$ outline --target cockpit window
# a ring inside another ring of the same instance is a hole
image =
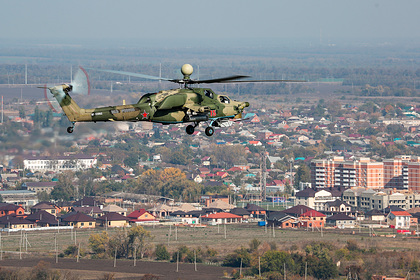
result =
[[[219,99],[221,103],[224,103],[229,104],[230,103],[230,99],[228,97],[224,96],[219,96]]]
[[[204,94],[205,92],[205,96],[209,97],[209,98],[213,99],[213,92],[209,90],[205,90]]]

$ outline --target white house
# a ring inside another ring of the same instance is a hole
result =
[[[398,229],[409,229],[410,227],[410,222],[411,214],[406,211],[391,211],[388,215],[386,219],[388,225],[393,228]]]

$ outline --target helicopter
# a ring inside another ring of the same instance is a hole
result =
[[[74,82],[51,87],[42,87],[48,89],[62,109],[72,125],[67,128],[67,133],[73,133],[76,122],[92,122],[125,121],[133,122],[144,121],[166,124],[189,123],[186,127],[186,133],[190,135],[194,133],[197,126],[201,123],[206,123],[205,133],[208,137],[213,135],[216,127],[226,127],[234,121],[241,120],[244,109],[250,106],[249,102],[234,100],[225,95],[217,94],[210,88],[195,88],[190,85],[203,84],[248,82],[302,82],[293,80],[238,81],[249,76],[237,75],[221,78],[202,80],[192,80],[193,68],[190,64],[185,64],[180,68],[184,79],[170,79],[129,72],[90,68],[86,69],[149,79],[162,80],[177,83],[182,86],[177,89],[164,90],[154,93],[148,93],[142,96],[136,104],[111,106],[88,109],[80,108],[68,93],[75,92],[87,92],[89,83],[86,71],[81,67]]]

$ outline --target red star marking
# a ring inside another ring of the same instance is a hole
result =
[[[147,118],[149,113],[148,114],[145,110],[142,114],[143,119],[146,119]]]

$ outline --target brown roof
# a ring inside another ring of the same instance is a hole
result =
[[[131,219],[127,217],[115,212],[109,212],[97,218],[97,220],[104,221],[116,221],[129,220]]]
[[[91,222],[96,221],[92,217],[80,212],[76,212],[76,213],[67,217],[63,219],[63,221],[68,222]]]

